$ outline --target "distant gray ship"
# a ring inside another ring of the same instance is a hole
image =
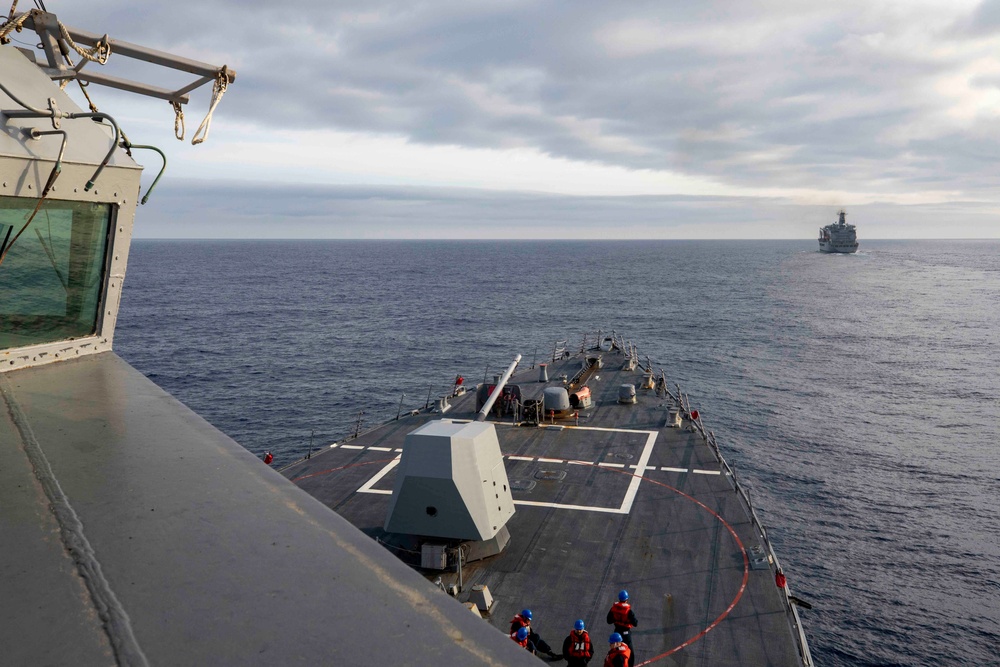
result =
[[[821,252],[830,253],[856,253],[859,246],[857,239],[855,225],[846,224],[846,213],[842,208],[839,212],[839,218],[837,222],[820,228],[818,240]]]

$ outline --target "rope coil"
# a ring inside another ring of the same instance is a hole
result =
[[[106,64],[111,54],[111,48],[110,39],[107,34],[100,38],[92,49],[84,49],[75,43],[71,37],[65,25],[60,20],[58,24],[60,31],[62,37],[70,47],[86,60],[98,63],[102,65]]]
[[[30,10],[19,15],[15,18],[10,19],[0,30],[0,43],[5,44],[9,43],[10,39],[8,36],[13,31],[21,32],[24,23],[33,13],[39,10]]]

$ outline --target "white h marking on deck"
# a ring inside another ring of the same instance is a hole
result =
[[[391,495],[392,491],[390,490],[382,490],[371,488],[377,483],[390,471],[400,463],[401,457],[397,457],[387,465],[360,488],[358,490],[359,493],[370,493]]]
[[[625,499],[620,509],[620,513],[627,514],[630,512],[641,481],[641,476],[645,471],[649,459],[657,436],[657,432],[648,432],[647,440],[626,494]]]
[[[582,430],[646,434],[647,438],[641,454],[620,507],[612,508],[521,500],[513,501],[516,505],[608,513],[629,514],[642,481],[642,475],[647,469],[647,464],[650,457],[658,434],[654,431],[644,431],[595,427],[570,427],[565,430]],[[356,491],[360,493],[391,495],[392,491],[372,488],[400,463],[401,457],[397,457]],[[580,465],[595,465],[589,462],[570,460],[549,459],[539,457],[537,461],[548,463],[564,463]],[[625,469],[625,464],[599,462],[597,466],[619,469]],[[508,455],[508,460],[535,461],[535,457],[527,457]],[[343,445],[341,447],[363,449],[363,447]],[[380,451],[382,448],[368,447]]]

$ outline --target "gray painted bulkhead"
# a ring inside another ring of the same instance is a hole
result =
[[[94,175],[96,167],[107,154],[113,140],[110,128],[86,118],[59,120],[59,127],[68,133],[61,173],[47,198],[53,200],[111,204],[113,212],[97,330],[94,336],[12,349],[0,349],[0,372],[50,363],[111,350],[139,194],[142,168],[120,148],[115,149],[92,189],[86,191],[86,184]],[[24,131],[30,128],[53,130],[52,120],[44,118],[10,118],[0,113],[0,196],[23,197],[33,207],[55,165],[61,142],[58,134],[29,139]],[[39,109],[49,109],[48,99],[52,98],[61,112],[81,112],[76,104],[16,48],[0,45],[0,70],[3,84],[23,102]],[[0,112],[23,109],[0,89]]]

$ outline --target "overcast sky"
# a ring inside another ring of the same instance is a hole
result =
[[[863,238],[999,237],[1000,0],[792,2],[788,1],[599,2],[384,2],[376,0],[330,2],[189,1],[71,3],[48,0],[45,5],[68,25],[235,69],[239,75],[216,111],[208,142],[197,147],[173,139],[173,113],[165,101],[138,102],[113,90],[90,87],[97,106],[117,116],[134,143],[159,143],[171,160],[162,188],[139,213],[137,236],[417,237],[758,238],[810,238],[844,206]],[[208,109],[209,89],[194,92],[185,113],[188,140]],[[143,70],[134,74],[160,86],[178,82],[162,72]]]

